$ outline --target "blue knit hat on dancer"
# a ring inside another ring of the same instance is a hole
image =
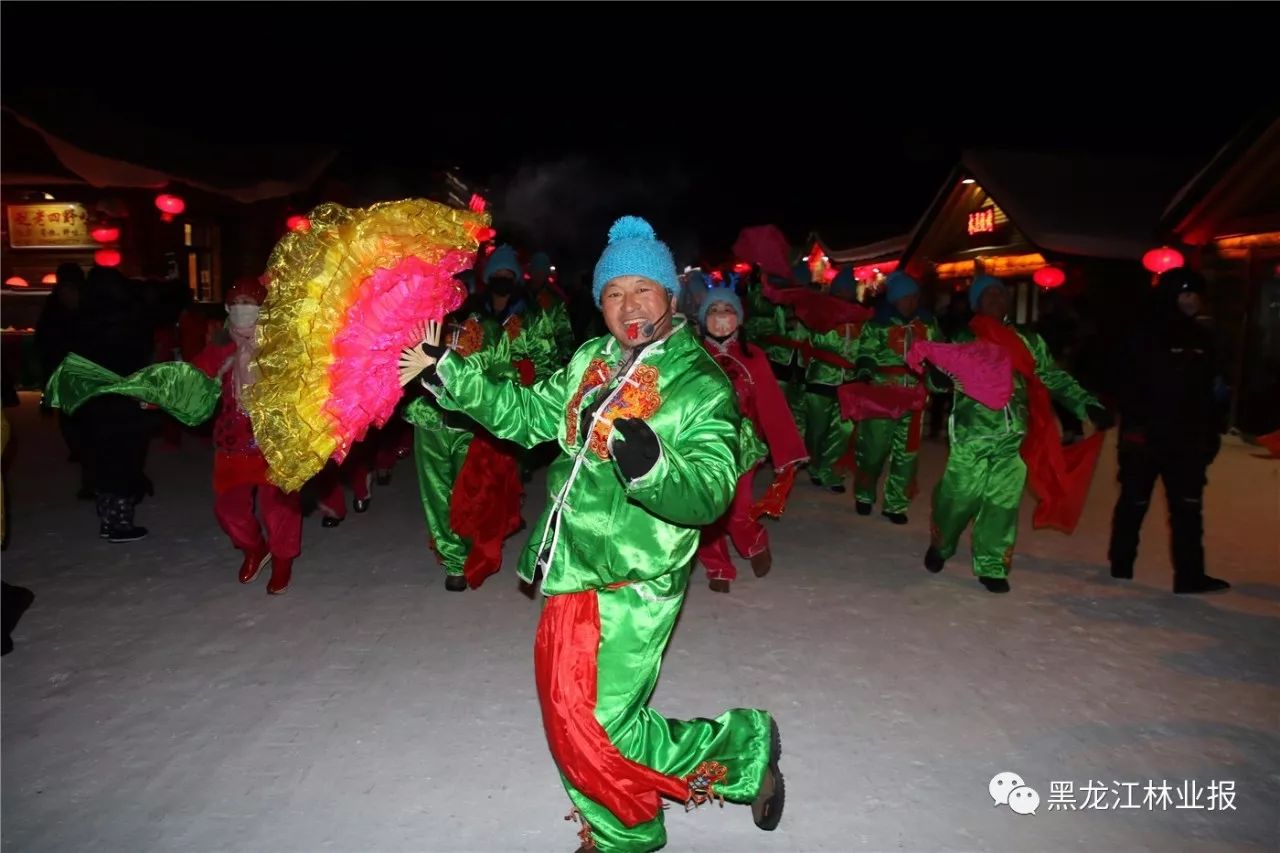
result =
[[[891,304],[909,296],[919,294],[920,290],[919,285],[914,278],[902,271],[894,271],[886,280],[886,301]]]
[[[857,284],[852,267],[845,267],[839,271],[831,283],[829,291],[830,295],[850,302],[857,301]]]
[[[616,221],[610,229],[606,247],[595,267],[593,278],[593,298],[599,306],[605,285],[617,277],[630,275],[644,277],[661,285],[673,296],[680,296],[681,287],[675,263],[669,247],[658,239],[651,225],[643,217],[625,216]]]
[[[528,267],[529,274],[539,274],[548,275],[551,271],[552,265],[549,255],[543,251],[538,251],[531,257]]]
[[[487,285],[494,274],[500,271],[508,271],[512,273],[518,283],[522,277],[522,271],[517,254],[514,248],[505,244],[500,246],[490,255],[486,261],[484,272],[484,280]]]
[[[971,308],[976,311],[980,303],[982,293],[989,287],[997,287],[1003,290],[1007,290],[1006,286],[1002,280],[998,278],[984,274],[977,277],[970,286],[968,296]]]
[[[707,315],[711,306],[718,303],[727,304],[732,308],[738,317],[739,323],[743,322],[744,314],[740,299],[732,287],[714,287],[709,289],[701,304],[699,311],[699,324],[705,328]]]

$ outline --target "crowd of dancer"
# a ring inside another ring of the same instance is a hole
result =
[[[921,284],[902,271],[869,288],[844,269],[828,283],[810,281],[808,268],[746,259],[713,275],[694,268],[680,274],[670,251],[645,220],[626,216],[612,227],[587,293],[605,333],[578,343],[571,320],[575,308],[542,251],[523,259],[511,245],[477,255],[476,268],[461,276],[470,296],[445,322],[445,336],[418,349],[428,364],[392,418],[310,485],[325,528],[340,526],[350,488],[356,513],[370,510],[373,484],[389,482],[395,462],[412,454],[425,521],[448,591],[474,590],[501,567],[504,540],[528,529],[516,572],[547,596],[535,644],[535,672],[548,740],[573,805],[583,851],[653,850],[665,843],[661,800],[750,802],[755,823],[768,831],[778,826],[785,798],[778,723],[767,710],[732,709],[713,719],[667,720],[647,706],[696,561],[714,592],[728,594],[737,575],[730,544],[761,578],[775,565],[764,516],[780,517],[801,468],[814,488],[841,494],[852,484],[851,520],[879,512],[890,524],[906,525],[917,490],[917,459],[931,396],[949,399],[947,465],[932,493],[930,540],[919,547],[927,571],[940,572],[971,527],[973,574],[990,593],[1008,593],[1022,494],[1029,484],[1038,502],[1037,523],[1072,530],[1096,460],[1063,442],[1055,408],[1105,431],[1120,414],[1120,481],[1110,556],[1113,577],[1132,578],[1138,534],[1155,478],[1163,476],[1170,498],[1176,593],[1217,591],[1228,585],[1205,574],[1199,514],[1206,468],[1217,450],[1219,393],[1211,336],[1196,321],[1204,279],[1185,269],[1164,274],[1109,407],[1059,366],[1038,333],[1009,324],[1010,294],[1002,280],[983,275],[971,282],[946,336],[923,305]],[[257,327],[271,282],[250,276],[226,291],[227,318],[187,360],[220,383],[222,397],[213,422],[212,512],[241,557],[237,580],[247,585],[269,568],[268,594],[285,593],[302,550],[303,497],[275,486],[243,400],[257,380]],[[83,486],[96,498],[99,535],[113,543],[135,542],[147,534],[133,522],[145,481],[146,413],[128,396],[107,393],[79,413],[96,461]],[[93,305],[96,333],[60,337],[58,345],[125,375],[150,358],[122,277],[97,268],[75,286],[82,311]],[[987,406],[947,360],[947,352],[995,354],[1008,368],[1006,403]],[[530,528],[522,516],[524,485],[545,465],[549,501]]]

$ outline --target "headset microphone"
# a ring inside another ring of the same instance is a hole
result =
[[[653,336],[657,329],[657,324],[662,322],[671,314],[672,308],[669,302],[668,307],[660,317],[657,322],[647,322],[640,328],[640,332],[643,337],[648,338]]]

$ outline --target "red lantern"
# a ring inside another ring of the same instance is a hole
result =
[[[734,272],[740,274],[746,274],[751,272],[752,268],[751,264],[744,262],[739,262],[734,264],[733,269]]]
[[[120,252],[113,249],[103,249],[95,252],[94,259],[96,265],[104,267],[116,267],[121,263],[122,257]]]
[[[56,273],[47,273],[42,278],[42,284],[47,285],[55,285],[57,282],[57,278]]]
[[[1066,275],[1064,271],[1058,267],[1046,266],[1035,271],[1033,275],[1033,280],[1036,285],[1046,289],[1052,289],[1060,286],[1066,281]]]
[[[1168,270],[1184,266],[1184,256],[1174,248],[1162,247],[1147,252],[1142,259],[1143,266],[1152,273],[1158,275]]]
[[[103,243],[114,243],[119,241],[121,231],[118,227],[102,225],[94,228],[90,231],[91,236],[96,242]]]
[[[290,231],[297,232],[309,232],[311,228],[311,224],[308,217],[301,215],[289,216],[286,222],[287,227]]]
[[[156,197],[155,202],[156,207],[162,212],[162,219],[167,222],[172,221],[175,216],[182,214],[185,210],[185,201],[179,196],[168,194],[163,194]]]

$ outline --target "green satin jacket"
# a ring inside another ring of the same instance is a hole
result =
[[[1013,378],[1013,395],[1004,409],[994,410],[959,392],[955,392],[949,432],[953,443],[988,439],[1009,434],[1026,435],[1029,414],[1025,379],[1015,371]],[[1087,407],[1099,405],[1097,399],[1083,388],[1065,371],[1058,367],[1051,356],[1043,339],[1033,331],[1018,326],[1016,330],[1036,362],[1036,374],[1045,385],[1052,398],[1083,419],[1087,418]],[[972,342],[976,336],[966,327],[953,338],[954,343]]]
[[[856,359],[860,331],[848,324],[844,328],[821,333],[804,329],[801,337],[807,339],[814,348],[828,351],[852,364]],[[805,378],[807,383],[822,385],[835,386],[854,380],[855,371],[827,363],[815,357],[810,360],[806,369]]]
[[[905,369],[905,355],[914,341],[921,340],[937,341],[942,336],[935,321],[916,318],[909,322],[897,315],[886,322],[875,320],[865,323],[858,339],[855,362],[859,370],[874,363],[872,381],[877,384],[899,384],[913,387],[919,383],[919,377]]]
[[[529,388],[494,380],[470,361],[448,353],[436,367],[441,386],[429,386],[444,408],[467,413],[496,436],[529,447],[554,439],[563,451],[548,469],[549,503],[521,556],[517,572],[529,583],[541,569],[544,595],[563,594],[687,571],[698,546],[701,527],[716,521],[728,509],[739,475],[764,457],[764,446],[740,417],[732,385],[682,319],[677,317],[675,331],[664,340],[650,345],[620,378],[612,375],[621,368],[624,353],[612,335],[594,339],[581,346],[566,367]],[[627,483],[609,453],[612,419],[627,417],[644,419],[659,439],[661,455],[653,470]],[[580,424],[582,410],[603,399],[600,415],[584,441]]]

